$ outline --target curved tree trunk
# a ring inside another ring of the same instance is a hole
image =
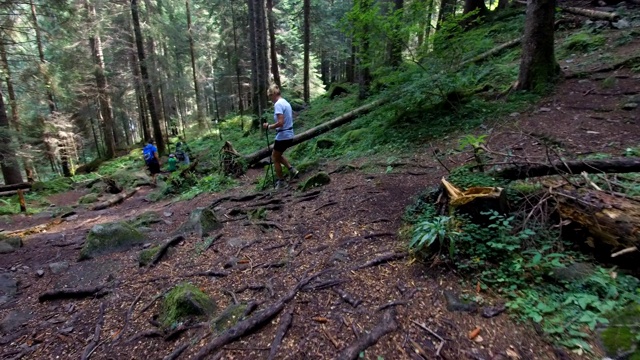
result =
[[[522,53],[518,82],[516,86],[517,90],[527,90],[541,92],[547,90],[549,85],[554,82],[559,73],[559,67],[555,59],[554,50],[554,26],[555,0],[529,0],[527,11]]]

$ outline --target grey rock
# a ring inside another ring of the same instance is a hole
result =
[[[10,245],[4,241],[0,241],[0,254],[6,254],[11,253],[15,251],[15,248]]]
[[[541,107],[539,110],[539,112],[549,112],[552,110],[549,108],[545,107]]]
[[[146,249],[152,246],[152,244],[150,243],[146,243],[144,244],[143,245],[143,249]]]
[[[456,294],[449,290],[445,290],[444,293],[445,299],[447,306],[447,310],[453,312],[477,312],[477,304],[472,302],[468,303],[462,302]]]
[[[36,271],[36,273],[38,277],[42,277],[44,274],[44,270],[40,269]]]
[[[31,319],[32,315],[26,312],[22,311],[15,310],[8,313],[0,322],[0,332],[9,333],[13,331],[21,326]]]
[[[224,225],[219,222],[214,212],[208,208],[197,208],[196,210],[192,211],[188,219],[176,232],[176,234],[181,234],[185,235],[194,234],[202,238],[206,236],[213,231],[220,228]]]
[[[66,216],[65,221],[69,222],[77,220],[79,216],[77,215],[72,215],[67,217]]]
[[[493,307],[484,307],[482,312],[482,316],[485,318],[491,318],[497,316],[505,311],[506,311],[506,306],[503,304]]]
[[[612,26],[617,29],[626,29],[631,27],[631,23],[628,21],[624,19],[620,19],[620,20],[611,23]]]
[[[511,117],[516,117],[520,115],[520,113],[516,112],[514,112],[508,115]]]
[[[630,103],[625,103],[622,107],[623,110],[633,110],[639,107],[638,103],[628,102]]]
[[[60,333],[64,334],[68,334],[72,332],[73,332],[74,328],[73,326],[69,326],[71,327],[66,327],[59,330]]]
[[[17,237],[12,237],[1,239],[2,241],[8,244],[14,248],[15,249],[22,247],[23,245],[22,239],[20,237],[16,236]]]
[[[166,217],[171,217],[173,214],[174,213],[170,211],[166,211],[162,214]]]
[[[84,246],[80,252],[80,260],[88,259],[97,255],[111,253],[127,249],[135,245],[141,244],[145,242],[145,236],[139,231],[126,222],[115,222],[96,225],[90,230],[85,242]]]
[[[11,297],[17,292],[17,281],[11,277],[7,274],[0,274],[0,295]]]
[[[130,222],[133,226],[137,228],[154,224],[162,222],[163,220],[158,213],[152,211],[148,211],[141,214],[135,218],[135,219]]]
[[[330,259],[331,262],[348,262],[349,260],[348,253],[346,250],[342,250],[342,249],[335,252]]]
[[[53,274],[60,274],[66,271],[69,267],[69,266],[68,262],[61,262],[52,263],[48,264],[49,268]]]
[[[227,244],[232,247],[239,248],[249,243],[249,240],[242,238],[237,237],[235,238],[231,238],[227,240]]]

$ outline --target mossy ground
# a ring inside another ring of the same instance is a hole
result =
[[[631,360],[640,360],[640,328],[638,327],[640,323],[640,304],[635,303],[630,305],[623,309],[612,314],[609,319],[610,323],[606,329],[601,334],[601,340],[608,355],[612,356],[616,356],[622,353],[633,351],[629,358]]]
[[[100,254],[116,251],[144,242],[145,238],[143,234],[129,224],[122,222],[95,225],[90,231],[84,246],[80,252],[80,260],[87,259]]]
[[[153,258],[158,252],[160,250],[160,246],[155,246],[157,247],[153,247],[146,249],[142,250],[139,254],[138,261],[139,259],[139,263],[140,267],[149,265],[149,264]]]
[[[216,305],[212,299],[196,286],[190,283],[182,283],[175,286],[165,297],[162,308],[162,312],[160,318],[161,323],[168,327],[175,327],[180,323],[194,317],[209,316],[213,315],[216,309]]]

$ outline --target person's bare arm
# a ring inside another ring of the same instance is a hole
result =
[[[263,128],[271,129],[276,128],[280,128],[284,126],[284,115],[282,114],[277,114],[277,122],[274,124],[263,123]]]

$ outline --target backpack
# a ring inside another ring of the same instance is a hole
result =
[[[154,156],[153,145],[148,145],[143,148],[143,155],[145,162],[149,163],[150,161],[154,159]]]
[[[182,142],[178,142],[176,145],[176,149],[175,154],[176,158],[180,161],[184,161],[185,159],[185,151],[181,148],[183,148],[183,144]]]

